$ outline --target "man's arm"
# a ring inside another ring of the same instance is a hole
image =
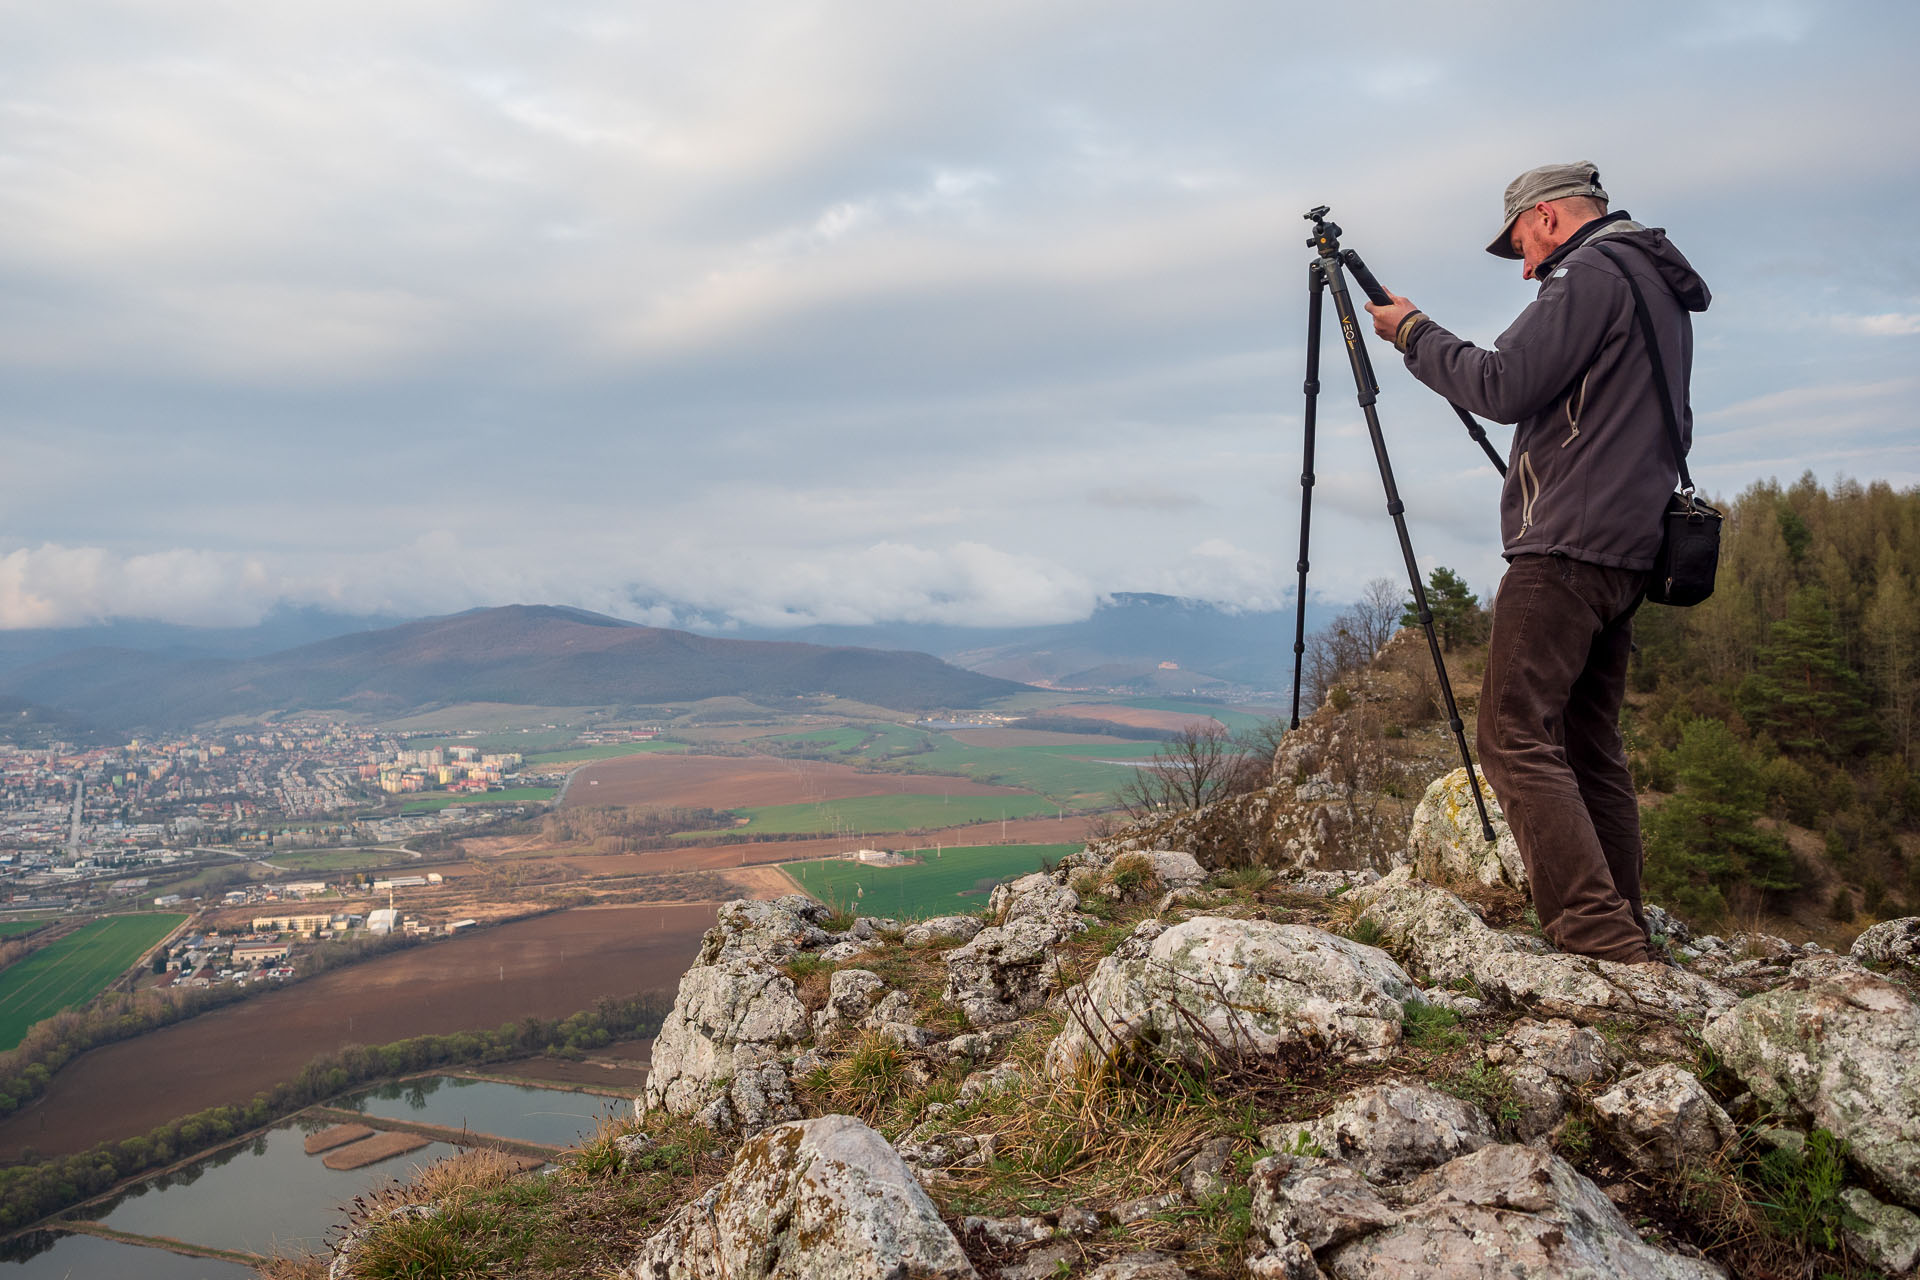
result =
[[[1446,330],[1397,294],[1391,307],[1368,306],[1378,332],[1405,352],[1407,368],[1417,379],[1449,400],[1493,421],[1512,424],[1545,407],[1591,364],[1625,296],[1621,280],[1604,271],[1572,263],[1555,274],[1501,338],[1502,347],[1485,351]]]

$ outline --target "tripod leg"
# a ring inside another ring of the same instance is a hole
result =
[[[1418,615],[1426,636],[1449,721],[1466,768],[1485,840],[1491,843],[1495,838],[1464,732],[1464,724],[1458,711],[1404,517],[1404,504],[1399,497],[1376,409],[1378,386],[1353,315],[1353,309],[1337,257],[1322,257],[1315,262],[1325,277],[1332,296],[1356,382],[1359,403],[1365,417],[1387,500],[1387,509],[1395,527]]]
[[[1300,699],[1304,649],[1304,619],[1309,563],[1308,556],[1312,491],[1314,483],[1314,456],[1323,293],[1326,281],[1316,261],[1309,266],[1309,296],[1306,368],[1304,385],[1303,447],[1301,516],[1297,565],[1296,626],[1293,649],[1295,659],[1290,727],[1296,730],[1300,725]]]

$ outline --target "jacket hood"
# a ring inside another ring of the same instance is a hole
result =
[[[1661,279],[1688,312],[1705,312],[1711,301],[1711,294],[1706,284],[1682,253],[1669,240],[1664,229],[1643,227],[1630,222],[1622,222],[1603,229],[1585,242],[1590,244],[1604,237],[1609,246],[1633,246],[1649,259]]]

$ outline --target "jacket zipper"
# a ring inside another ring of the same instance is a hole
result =
[[[1519,468],[1522,498],[1522,523],[1519,533],[1516,537],[1523,537],[1532,526],[1534,507],[1540,494],[1540,484],[1530,460],[1530,452],[1523,452],[1519,459]]]
[[[1579,436],[1578,419],[1584,408],[1584,401],[1588,381],[1591,375],[1590,369],[1582,378],[1575,393],[1569,395],[1566,405],[1566,415],[1571,429],[1568,437],[1562,441],[1560,446],[1563,450]]]

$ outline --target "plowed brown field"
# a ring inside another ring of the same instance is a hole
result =
[[[758,757],[645,754],[606,760],[582,767],[567,790],[566,806],[603,805],[668,806],[731,809],[834,800],[863,796],[904,794],[957,795],[1025,795],[1020,789],[983,784],[956,777],[862,772],[843,764]]]
[[[1201,714],[1107,705],[1090,704],[1064,706],[1052,709],[1048,714],[1061,716],[1103,721],[1130,726],[1177,731],[1190,725],[1201,726],[1220,723],[1211,717]]]
[[[12,1162],[28,1145],[45,1154],[68,1154],[103,1140],[143,1133],[168,1120],[216,1105],[241,1102],[298,1072],[308,1060],[351,1043],[378,1044],[424,1034],[500,1025],[531,1015],[553,1017],[591,1006],[598,997],[656,990],[669,1000],[715,914],[713,903],[584,908],[486,929],[352,966],[145,1035],[84,1053],[55,1076],[41,1099],[0,1122],[0,1161]]]

